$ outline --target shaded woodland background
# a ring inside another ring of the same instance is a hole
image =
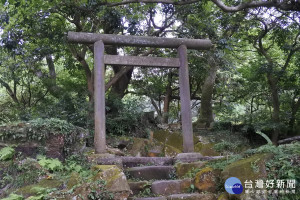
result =
[[[190,85],[195,128],[207,128],[221,124],[222,126],[237,127],[251,135],[258,131],[262,131],[268,135],[276,145],[278,139],[299,135],[300,125],[300,51],[299,36],[300,32],[299,1],[283,2],[254,2],[240,3],[225,1],[233,7],[228,7],[218,0],[208,1],[151,1],[155,3],[134,3],[138,1],[103,1],[89,0],[67,1],[30,1],[21,0],[17,1],[2,1],[0,16],[1,43],[0,48],[0,123],[7,123],[21,120],[26,121],[38,118],[58,118],[87,129],[93,130],[93,46],[69,44],[65,36],[67,31],[152,36],[156,37],[209,38],[214,44],[212,51],[189,51]],[[146,69],[118,66],[107,66],[106,70],[107,125],[107,132],[112,135],[145,135],[147,128],[141,119],[145,112],[156,111],[156,124],[176,123],[180,122],[180,114],[178,72],[172,69]],[[106,48],[106,54],[111,54],[176,57],[176,50],[141,48],[121,48],[110,46]]]

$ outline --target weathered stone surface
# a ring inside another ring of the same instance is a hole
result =
[[[148,139],[138,138],[134,138],[133,137],[132,142],[128,147],[128,153],[131,155],[136,157],[147,156],[148,152],[147,151],[147,146],[151,145],[150,144],[150,141]]]
[[[108,153],[113,154],[117,156],[124,156],[125,155],[122,151],[117,148],[106,147],[108,148],[106,149]]]
[[[184,162],[188,163],[192,162],[203,161],[209,160],[220,159],[224,158],[224,156],[203,156],[202,154],[198,153],[182,153],[178,154],[175,158],[175,161],[180,162]]]
[[[199,162],[185,163],[177,162],[174,167],[175,167],[177,176],[180,178],[186,175],[187,173],[193,169],[200,168],[204,166],[206,162],[201,161],[197,161]]]
[[[130,195],[131,191],[129,186],[125,175],[117,166],[113,165],[95,165],[97,166],[93,166],[93,170],[98,170],[99,172],[93,179],[94,181],[99,180],[105,180],[106,182],[106,189],[114,194],[114,199],[117,200],[121,200],[126,199]]]
[[[271,155],[265,154],[257,154],[250,157],[234,162],[229,165],[223,170],[222,175],[223,179],[225,180],[230,177],[236,177],[241,180],[241,181],[243,185],[246,180],[250,180],[254,182],[255,182],[255,180],[263,178],[267,176],[266,168],[265,165],[265,161],[271,158]]]
[[[18,189],[15,193],[24,196],[25,198],[27,197],[37,195],[42,191],[40,190],[45,190],[54,188],[58,188],[63,184],[62,181],[54,179],[42,179],[36,184],[28,185]]]
[[[58,158],[60,160],[64,160],[65,155],[64,154],[64,146],[65,140],[63,135],[62,134],[56,135],[52,135],[54,134],[50,135],[48,139],[47,138],[46,147],[46,156],[52,158]]]
[[[137,195],[138,194],[142,191],[147,188],[150,188],[151,186],[148,181],[137,181],[139,182],[132,181],[128,181],[128,183],[129,185],[133,195]]]
[[[200,153],[204,156],[218,156],[221,154],[217,152],[216,152],[213,147],[214,147],[214,144],[213,143],[209,143],[207,144],[199,142],[199,144],[198,142],[195,146],[195,152],[199,152]]]
[[[167,200],[216,200],[216,199],[215,195],[211,194],[204,194],[195,193],[191,194],[177,194],[171,195],[167,197]]]
[[[197,189],[201,192],[216,192],[219,179],[218,178],[220,173],[217,171],[209,167],[206,167],[196,174],[194,181],[194,184]]]
[[[161,180],[170,179],[174,173],[175,171],[174,167],[172,166],[146,166],[142,167],[138,167],[128,168],[127,171],[130,177],[142,180],[153,180],[151,179]]]
[[[178,194],[188,192],[189,189],[191,185],[191,179],[184,179],[182,180],[168,180],[156,181],[152,183],[151,189],[154,194],[159,195],[163,195]]]
[[[172,165],[173,163],[173,158],[159,157],[122,157],[123,166],[128,168],[129,167],[134,167],[142,165],[154,165],[158,166],[165,165]]]
[[[104,158],[100,157],[100,158],[95,159],[95,162],[99,165],[116,165],[121,168],[123,167],[122,158],[118,157],[108,157]]]
[[[199,153],[182,153],[178,154],[175,158],[176,161],[185,162],[192,162],[201,161],[203,159],[203,155]]]
[[[87,155],[87,158],[88,162],[94,163],[98,163],[97,162],[102,160],[100,159],[110,159],[108,158],[114,159],[115,157],[115,155],[107,153],[97,154],[92,153],[92,154]]]

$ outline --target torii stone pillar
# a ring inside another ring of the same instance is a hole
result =
[[[113,35],[107,34],[84,33],[76,32],[68,32],[68,40],[73,43],[94,44],[94,89],[95,127],[94,144],[96,153],[102,153],[106,152],[106,137],[105,114],[105,64],[127,66],[166,67],[179,68],[180,99],[181,103],[182,128],[183,136],[183,152],[193,152],[194,148],[192,122],[192,118],[190,104],[190,96],[189,79],[187,53],[187,49],[207,50],[211,48],[212,44],[210,40],[196,39],[161,38],[154,37],[134,36]],[[145,47],[168,48],[178,48],[178,58],[169,58],[126,56],[104,55],[104,44],[109,45],[130,46]]]

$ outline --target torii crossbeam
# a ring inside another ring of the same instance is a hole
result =
[[[106,136],[105,113],[105,65],[107,64],[112,65],[158,67],[166,67],[179,68],[180,99],[181,103],[182,128],[183,136],[183,152],[193,152],[194,148],[192,122],[192,118],[190,104],[190,93],[188,68],[187,49],[206,50],[210,49],[212,46],[211,40],[199,39],[162,38],[139,36],[131,36],[103,34],[76,32],[68,32],[68,41],[73,43],[90,44],[94,44],[94,101],[95,123],[95,130],[94,139],[95,153],[102,153],[106,152]],[[178,48],[178,58],[143,57],[135,56],[104,55],[105,48],[104,45],[130,46],[143,47],[170,48]]]

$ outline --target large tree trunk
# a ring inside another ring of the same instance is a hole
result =
[[[168,75],[168,83],[166,87],[166,91],[164,99],[164,105],[162,117],[162,123],[164,124],[168,124],[169,114],[169,108],[172,96],[172,87],[171,89],[172,83],[172,73],[171,71]]]
[[[210,127],[211,123],[214,121],[212,107],[212,103],[213,91],[216,77],[217,69],[218,71],[218,66],[216,62],[212,56],[208,61],[210,68],[208,74],[202,87],[201,106],[200,105],[199,117],[197,123],[196,123],[199,128],[206,128]]]
[[[276,78],[271,74],[268,74],[267,76],[268,82],[270,89],[273,108],[272,118],[273,122],[275,125],[272,136],[272,140],[273,144],[277,145],[278,140],[280,133],[280,106],[278,90],[277,84],[278,82]]]
[[[296,114],[300,107],[300,98],[297,99],[297,102],[295,98],[293,98],[293,100],[291,108],[291,116],[289,122],[289,126],[288,135],[292,135],[294,132],[294,127],[296,119]]]

